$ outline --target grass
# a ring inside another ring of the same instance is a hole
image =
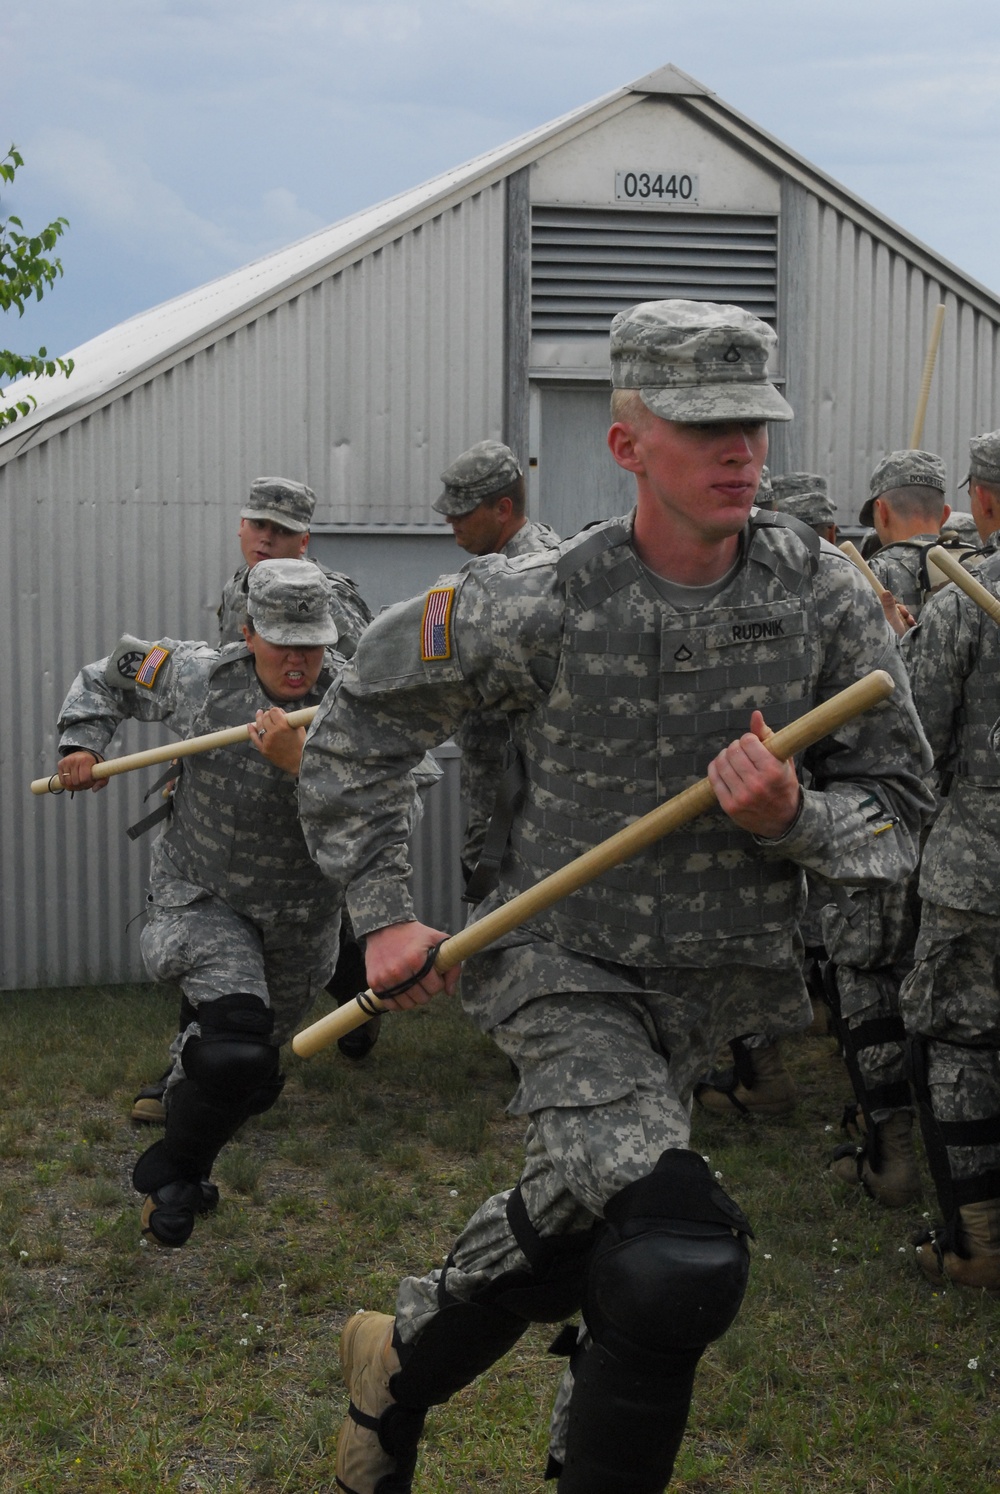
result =
[[[345,1317],[362,1305],[390,1311],[399,1275],[441,1260],[453,1236],[479,1200],[517,1177],[522,1125],[503,1114],[514,1085],[505,1060],[466,1024],[454,1002],[388,1020],[372,1057],[354,1066],[332,1050],[306,1063],[287,1057],[288,1082],[277,1108],[247,1125],[216,1169],[224,1200],[183,1251],[141,1246],[130,1167],[152,1133],[132,1127],[127,1116],[135,1089],[160,1072],[178,1001],[168,991],[135,988],[6,994],[0,1073],[0,1491],[24,1491],[216,1491],[237,1494],[305,1494],[333,1488],[332,1450],[345,1406],[335,1344]],[[848,1083],[829,1039],[803,1038],[786,1047],[804,1099],[793,1119],[753,1124],[697,1117],[694,1140],[753,1221],[757,1234],[750,1291],[737,1325],[702,1359],[691,1422],[672,1487],[690,1494],[891,1494],[974,1494],[1000,1486],[998,1302],[952,1290],[935,1292],[918,1276],[906,1243],[922,1212],[889,1213],[833,1183],[825,1168]],[[562,1367],[546,1351],[555,1330],[539,1326],[503,1363],[430,1417],[415,1488],[421,1494],[542,1494],[547,1409]]]

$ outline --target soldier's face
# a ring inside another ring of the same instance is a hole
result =
[[[711,541],[737,534],[745,524],[759,485],[761,469],[767,457],[768,441],[766,422],[742,422],[696,425],[666,421],[650,414],[648,418],[612,425],[608,441],[617,462],[636,474],[639,504],[655,522],[656,514],[667,514],[695,539]]]
[[[270,521],[243,518],[240,523],[239,534],[241,549],[245,563],[251,568],[261,560],[299,558],[305,554],[309,540],[309,534],[296,532]]]
[[[306,696],[316,683],[322,668],[324,652],[324,646],[290,647],[270,643],[259,635],[246,630],[245,635],[248,647],[254,656],[256,673],[265,692],[273,699],[280,702],[291,702]]]
[[[497,552],[502,546],[502,538],[512,507],[509,498],[503,498],[494,506],[481,504],[467,514],[456,516],[445,516],[452,527],[456,543],[470,554],[479,556]]]

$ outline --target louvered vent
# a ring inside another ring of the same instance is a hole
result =
[[[536,206],[532,213],[532,330],[535,335],[554,337],[585,334],[607,334],[613,315],[641,301],[675,297],[736,303],[773,324],[777,305],[777,218],[764,216],[613,211]]]

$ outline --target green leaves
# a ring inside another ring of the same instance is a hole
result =
[[[47,257],[69,225],[67,218],[59,217],[35,234],[24,233],[23,221],[11,213],[6,219],[0,219],[0,311],[6,312],[15,307],[20,317],[32,296],[37,302],[64,272],[60,259]],[[73,359],[49,358],[44,346],[36,354],[22,355],[0,348],[0,379],[53,377],[58,374],[69,376],[73,368]],[[33,396],[27,394],[10,405],[0,408],[0,429],[30,413],[37,403]],[[24,159],[13,144],[0,163],[0,181],[11,184]]]

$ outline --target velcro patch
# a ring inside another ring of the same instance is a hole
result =
[[[166,649],[159,645],[154,645],[145,656],[135,675],[136,684],[152,690],[159,672],[162,667],[169,658],[171,651]]]
[[[427,596],[423,615],[421,633],[421,657],[425,662],[448,660],[452,656],[451,615],[455,597],[455,587],[432,589]]]

